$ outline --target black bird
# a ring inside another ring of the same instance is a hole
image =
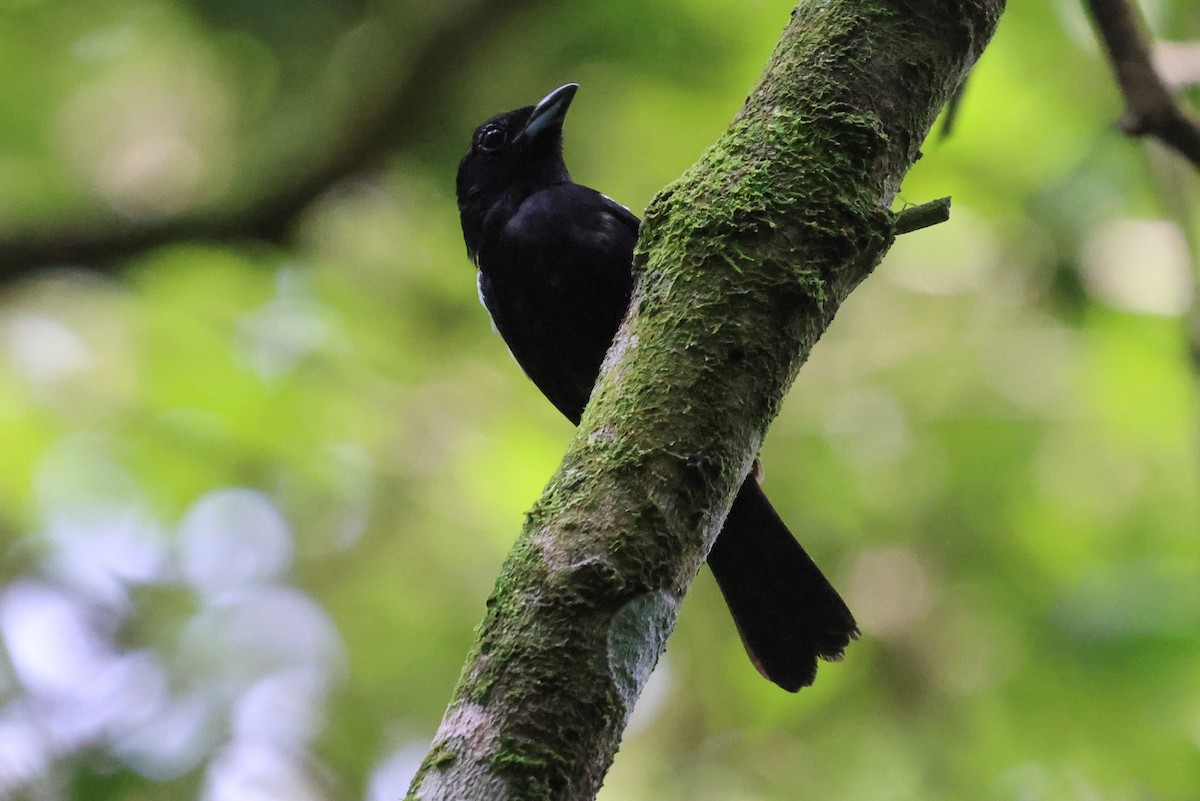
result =
[[[566,83],[536,104],[498,115],[480,125],[457,173],[457,196],[467,253],[477,266],[479,295],[511,352],[531,380],[568,419],[578,425],[605,356],[629,305],[632,288],[632,259],[640,221],[629,210],[596,191],[572,182],[562,158],[562,121],[579,86]],[[846,605],[782,522],[752,475],[745,480],[707,560],[729,607],[750,659],[764,676],[792,693],[814,681],[818,657],[837,660],[858,630]]]

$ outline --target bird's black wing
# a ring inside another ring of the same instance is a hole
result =
[[[577,424],[589,397],[604,357],[627,310],[632,288],[632,256],[640,221],[629,210],[590,188],[567,182],[544,187],[526,198],[507,222],[480,252],[480,290],[485,304],[512,354],[533,382],[565,416]]]

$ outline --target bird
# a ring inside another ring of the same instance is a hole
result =
[[[538,103],[495,115],[477,127],[456,174],[456,192],[466,252],[476,267],[479,296],[496,329],[529,379],[568,420],[578,425],[609,348],[628,309],[633,290],[633,255],[641,221],[616,201],[571,179],[562,156],[564,119],[579,86],[569,82],[549,93]],[[747,654],[761,674],[790,693],[813,684],[819,659],[838,661],[859,630],[849,609],[773,508],[753,471],[743,481],[706,560],[730,611]]]

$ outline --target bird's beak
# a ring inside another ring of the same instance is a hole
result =
[[[519,141],[523,139],[534,139],[543,131],[556,125],[561,125],[562,121],[579,86],[574,83],[568,83],[552,91],[536,105],[523,129],[517,135],[513,141]]]

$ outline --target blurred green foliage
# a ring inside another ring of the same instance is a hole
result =
[[[790,9],[764,0],[461,3],[187,0],[7,0],[0,20],[0,241],[56,242],[65,230],[95,237],[95,255],[0,270],[0,527],[6,536],[0,597],[0,798],[396,799],[438,723],[502,557],[569,438],[569,427],[524,379],[480,309],[458,228],[452,176],[475,123],[570,80],[583,84],[567,125],[567,158],[575,176],[638,210],[722,131],[759,71]],[[905,237],[846,305],[801,376],[763,451],[770,496],[858,613],[864,638],[797,697],[786,696],[751,670],[712,582],[700,576],[611,774],[601,799],[1195,799],[1200,792],[1200,437],[1192,338],[1198,220],[1195,173],[1172,155],[1123,138],[1112,127],[1122,105],[1077,3],[1014,3],[970,82],[952,138],[932,141],[903,189],[903,203],[953,195],[952,221]],[[313,171],[341,163],[345,173],[303,204],[287,229],[255,228],[254,210],[278,204]],[[1146,7],[1161,38],[1200,39],[1200,10],[1185,0],[1160,0]],[[187,217],[195,235],[146,250],[111,248],[110,232],[153,229]]]

